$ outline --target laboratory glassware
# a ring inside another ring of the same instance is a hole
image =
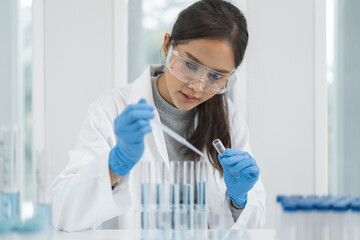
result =
[[[220,139],[214,139],[212,143],[215,148],[219,154],[223,154],[225,151],[226,150]]]
[[[191,231],[194,227],[194,187],[195,181],[194,183],[195,173],[195,165],[194,161],[184,161],[183,170],[183,206],[186,213],[186,228]]]
[[[178,212],[180,201],[180,162],[178,161],[171,161],[170,164],[170,215],[170,224],[172,229],[176,229],[176,224],[178,221]]]
[[[37,203],[36,208],[37,216],[41,218],[44,222],[44,226],[51,228],[52,224],[52,207],[51,200],[52,202],[51,195],[51,183],[52,177],[51,173],[52,169],[52,160],[49,152],[47,152],[44,150],[40,150],[36,152],[36,160],[35,166],[36,164],[37,196]]]
[[[20,218],[20,179],[21,171],[20,148],[20,135],[19,130],[17,126],[0,126],[0,158],[2,167],[3,167],[1,175],[2,176],[1,203],[1,218]]]
[[[207,162],[201,161],[200,161],[196,163],[196,170],[197,192],[197,205],[194,213],[195,217],[194,224],[196,229],[207,229],[208,227],[208,217],[207,192],[208,170],[208,166]]]
[[[156,165],[156,174],[155,179],[156,193],[155,200],[156,204],[155,217],[155,225],[156,229],[163,231],[165,231],[168,227],[168,212],[165,205],[165,180],[166,166],[164,162],[158,162]],[[164,232],[161,232],[161,236],[164,236]]]
[[[151,188],[151,179],[150,170],[151,172],[150,166],[150,162],[146,161],[142,161],[140,166],[141,170],[141,205],[142,209],[141,214],[141,227],[144,231],[150,228],[150,210]]]

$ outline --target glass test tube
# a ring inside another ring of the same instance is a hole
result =
[[[183,183],[184,181],[183,188],[183,203],[184,209],[186,212],[186,228],[191,231],[194,227],[194,188],[195,168],[194,161],[186,161],[184,162],[183,171]]]
[[[212,143],[215,148],[219,154],[223,154],[225,151],[226,150],[220,139],[215,139]]]
[[[185,208],[193,208],[194,206],[194,162],[192,161],[185,161],[184,164],[183,170],[184,172],[183,177],[184,175],[183,182],[184,180],[183,189],[183,203]]]
[[[19,129],[15,126],[7,127],[9,126],[2,126],[0,129],[0,158],[2,167],[3,167],[1,175],[2,175],[1,206],[1,217],[6,218],[20,218],[20,175],[21,171],[20,152],[20,140]]]
[[[180,173],[180,162],[176,161],[172,161],[171,163],[170,161],[170,175],[171,173],[170,180],[170,208],[179,208],[180,198]]]
[[[150,184],[151,180],[150,171],[150,162],[144,161],[141,164],[141,205],[142,209],[141,216],[141,228],[144,229],[149,229],[150,227]]]
[[[197,188],[198,186],[197,196],[198,208],[206,208],[207,206],[207,186],[208,174],[207,163],[202,161],[198,162],[197,163],[197,176],[196,174],[197,181]]]
[[[160,162],[156,164],[156,178],[155,176],[156,191],[155,202],[156,200],[155,225],[156,229],[162,230],[166,230],[168,225],[168,214],[165,208],[165,178],[166,166],[164,162]]]
[[[207,163],[203,161],[199,161],[201,162],[197,162],[196,167],[197,190],[197,207],[195,211],[195,219],[194,223],[195,225],[195,229],[206,229],[208,228],[208,224],[207,217],[208,219],[207,208],[207,184],[208,176]]]
[[[156,208],[160,209],[164,209],[165,207],[165,174],[166,166],[164,162],[159,162],[161,163],[157,163],[155,182],[156,180]]]
[[[45,151],[37,151],[36,156],[36,168],[37,190],[37,216],[43,218],[46,227],[52,227],[52,221],[51,188],[51,170],[52,164],[51,158],[49,153],[45,153]]]
[[[170,164],[170,224],[172,229],[175,229],[177,221],[177,210],[179,209],[180,197],[180,162],[178,161],[171,161]]]

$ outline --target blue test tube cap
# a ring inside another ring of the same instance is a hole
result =
[[[287,197],[283,198],[282,202],[298,202],[303,199],[303,196],[301,195],[291,195],[289,196],[285,196]]]
[[[341,199],[338,201],[334,202],[333,206],[333,210],[339,212],[341,212],[346,211],[350,209],[351,203],[353,199],[351,197],[347,196],[346,197]]]
[[[319,199],[319,196],[315,195],[307,195],[305,198],[305,199],[310,200],[315,200]]]
[[[315,203],[315,209],[319,211],[330,211],[332,207],[331,198],[332,197],[321,197],[317,203]]]
[[[300,200],[304,198],[303,195],[291,195],[290,194],[289,199],[294,200]]]
[[[355,198],[351,203],[351,208],[353,211],[360,212],[360,198]]]
[[[299,204],[299,209],[303,211],[310,211],[314,210],[315,203],[313,202],[315,201],[304,199],[300,201]]]
[[[282,200],[281,204],[283,205],[289,203],[296,204],[298,208],[299,201],[300,202],[303,198],[303,196],[299,195],[292,195],[287,197],[286,197]]]
[[[277,195],[276,200],[279,204],[280,203],[288,196],[284,195]]]
[[[289,212],[294,212],[298,210],[298,207],[296,202],[293,202],[289,201],[287,202],[283,202],[282,205],[284,211]]]

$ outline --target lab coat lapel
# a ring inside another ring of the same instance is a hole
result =
[[[144,72],[140,77],[133,82],[130,92],[129,100],[129,104],[135,104],[142,98],[146,99],[147,103],[150,105],[155,106],[152,92],[151,77],[156,70],[162,70],[164,65],[150,65]],[[157,125],[152,125],[152,134],[146,137],[148,144],[153,144],[154,141],[157,149],[161,157],[161,161],[165,162],[165,164],[169,170],[169,164],[168,155],[165,142],[164,135],[161,129]],[[160,121],[160,117],[156,107],[154,111],[156,121]]]

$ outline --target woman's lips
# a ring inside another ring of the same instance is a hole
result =
[[[195,102],[199,100],[199,99],[190,95],[188,95],[182,92],[180,92],[180,94],[185,101],[188,102]]]

